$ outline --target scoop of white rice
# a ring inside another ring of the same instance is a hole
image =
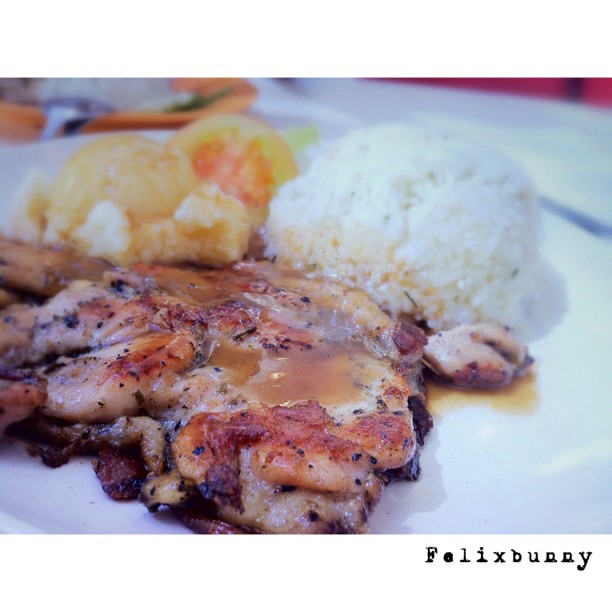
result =
[[[424,321],[435,330],[478,321],[495,322],[512,328],[518,337],[528,341],[546,332],[562,310],[563,292],[559,277],[538,253],[542,230],[534,185],[524,171],[513,160],[462,137],[408,124],[386,124],[355,130],[330,145],[301,175],[283,186],[271,203],[266,229],[267,256],[317,275],[334,277],[368,292],[381,307],[395,316],[405,313]]]

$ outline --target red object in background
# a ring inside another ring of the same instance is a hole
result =
[[[525,78],[412,78],[400,80],[430,85],[463,88],[494,92],[561,99],[567,99],[570,79],[558,78],[545,78],[539,79]]]
[[[608,107],[612,107],[612,79],[604,78],[590,78],[588,79],[584,79],[582,90],[581,100],[585,103]]]
[[[453,87],[500,93],[521,95],[570,101],[577,101],[595,105],[612,107],[612,79],[604,78],[399,78],[388,80],[446,87]]]

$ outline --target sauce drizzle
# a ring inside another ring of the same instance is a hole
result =
[[[506,387],[495,390],[466,390],[456,389],[433,380],[427,380],[427,406],[430,413],[435,417],[441,417],[453,410],[471,407],[486,407],[500,412],[526,416],[534,413],[539,402],[539,394],[537,388],[537,379],[533,371],[524,377],[516,379]]]

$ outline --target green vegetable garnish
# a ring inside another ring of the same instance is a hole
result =
[[[208,106],[231,93],[233,89],[232,87],[228,87],[209,96],[205,96],[196,93],[189,99],[183,102],[178,102],[164,108],[162,112],[183,112],[195,110]]]
[[[296,127],[287,129],[283,134],[283,137],[291,149],[294,154],[299,152],[317,143],[320,138],[319,129],[315,126],[306,126],[302,127]]]
[[[404,293],[406,296],[411,302],[415,308],[418,308],[418,306],[416,302],[408,292],[409,291],[404,290]]]

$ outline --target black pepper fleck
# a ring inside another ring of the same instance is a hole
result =
[[[110,287],[117,292],[120,293],[123,291],[126,282],[120,279],[116,279],[118,280],[115,280],[110,283]]]
[[[63,320],[64,324],[70,329],[74,328],[78,325],[79,321],[78,317],[77,315],[73,313],[73,314],[65,316]]]

